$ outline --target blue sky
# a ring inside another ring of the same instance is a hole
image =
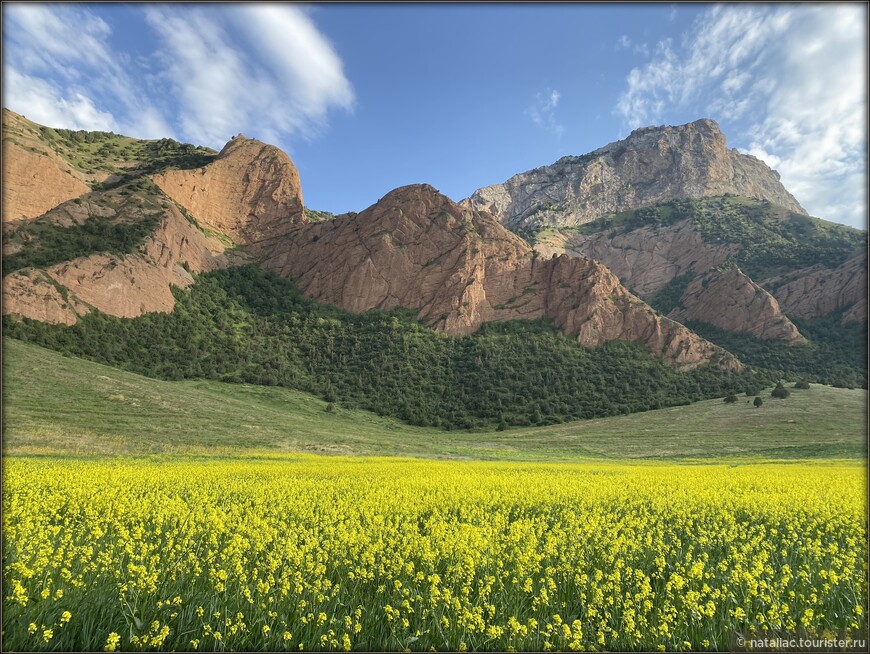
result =
[[[37,122],[59,127],[109,130],[142,138],[170,137],[218,149],[237,132],[276,144],[290,154],[299,168],[306,205],[335,212],[364,209],[396,186],[426,181],[457,201],[482,187],[569,154],[582,154],[627,135],[635,126],[681,124],[704,116],[718,120],[731,146],[758,156],[780,172],[784,183],[811,214],[866,229],[867,21],[866,4],[754,5],[674,4],[335,5],[3,4],[3,104]]]

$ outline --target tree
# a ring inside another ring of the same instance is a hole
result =
[[[728,395],[724,398],[724,402],[727,403],[736,403],[737,401],[737,396],[733,393]]]
[[[790,394],[789,390],[785,388],[781,381],[779,381],[771,393],[771,397],[783,399],[788,398]]]
[[[800,380],[794,384],[793,388],[798,389],[809,389],[810,387],[808,382],[804,380]]]
[[[760,396],[756,396],[753,403],[756,408],[757,408],[762,406],[763,402],[762,398]]]

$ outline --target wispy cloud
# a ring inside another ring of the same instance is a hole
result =
[[[4,44],[6,49],[4,67],[4,102],[36,121],[51,125],[81,129],[123,129],[135,135],[148,136],[138,116],[154,116],[154,109],[122,64],[122,58],[115,55],[109,46],[110,28],[102,19],[79,7],[66,5],[11,4],[4,7]],[[112,97],[112,106],[108,107],[94,98]],[[113,115],[119,111],[125,115],[121,119]],[[164,123],[157,126],[168,130]]]
[[[260,136],[267,139],[300,134],[309,138],[322,128],[331,106],[351,110],[354,100],[353,91],[343,72],[341,61],[330,44],[318,31],[307,14],[298,7],[278,5],[239,5],[216,11],[202,8],[155,6],[146,11],[148,23],[158,34],[165,48],[162,58],[166,78],[181,106],[182,130],[198,142],[221,144],[239,130],[255,127]]]
[[[647,43],[635,43],[627,34],[622,34],[617,41],[615,48],[618,51],[631,49],[636,54],[640,54],[644,56],[649,56],[649,47]]]
[[[12,68],[6,70],[4,77],[4,93],[7,98],[15,98],[15,108],[30,119],[49,126],[62,126],[74,129],[113,131],[118,129],[114,118],[111,113],[98,110],[92,100],[80,93],[74,92],[66,94],[54,85],[42,79],[30,77]]]
[[[286,5],[153,5],[140,8],[143,29],[151,28],[159,47],[133,58],[112,48],[112,26],[82,5],[4,5],[4,40],[6,44],[4,104],[41,123],[80,129],[109,129],[144,138],[171,136],[217,148],[240,131],[274,142],[286,137],[313,137],[325,126],[330,109],[353,110],[354,94],[338,54],[301,7]]]
[[[812,214],[862,227],[866,220],[866,37],[867,8],[860,5],[718,6],[702,14],[678,45],[669,39],[659,43],[651,61],[630,71],[615,109],[629,128],[660,122],[666,115],[693,113],[718,119],[743,151],[756,155],[780,172],[784,184]]]
[[[292,100],[288,103],[300,117],[320,121],[324,119],[329,108],[334,105],[350,111],[354,102],[354,95],[350,84],[343,72],[343,64],[332,46],[317,30],[314,24],[302,10],[296,7],[269,5],[254,8],[242,5],[237,10],[242,14],[240,22],[252,44],[259,52],[264,63],[269,66],[273,76],[287,88],[292,89]]]
[[[528,108],[524,113],[530,117],[533,123],[559,137],[564,133],[564,126],[557,121],[555,113],[562,94],[557,90],[548,89],[544,92],[540,92],[536,94],[534,105]]]

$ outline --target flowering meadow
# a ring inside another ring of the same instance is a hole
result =
[[[858,463],[771,463],[683,465],[660,463],[533,464],[303,456],[221,459],[7,457],[4,462],[3,517],[3,649],[8,650],[453,650],[729,650],[733,631],[795,630],[867,633],[867,471]]]

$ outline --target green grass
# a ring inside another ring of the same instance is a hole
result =
[[[648,412],[551,426],[480,432],[448,432],[409,425],[360,410],[346,410],[339,405],[335,413],[326,412],[327,402],[304,393],[283,388],[204,381],[162,382],[6,338],[4,342],[3,454],[197,454],[222,455],[312,452],[335,454],[547,461],[611,458],[640,459],[709,460],[716,458],[761,459],[866,458],[866,391],[812,385],[809,390],[792,390],[791,398],[777,401],[764,392],[765,405],[757,409],[742,395],[737,404],[726,404],[720,399]]]
[[[73,168],[88,175],[102,172],[121,176],[126,179],[135,174],[155,172],[169,168],[196,168],[212,160],[217,151],[207,147],[178,142],[168,138],[147,140],[142,140],[109,132],[61,129],[43,126],[4,110],[4,137],[33,152],[43,151],[28,143],[37,141],[49,147]],[[102,185],[92,182],[97,188]]]

